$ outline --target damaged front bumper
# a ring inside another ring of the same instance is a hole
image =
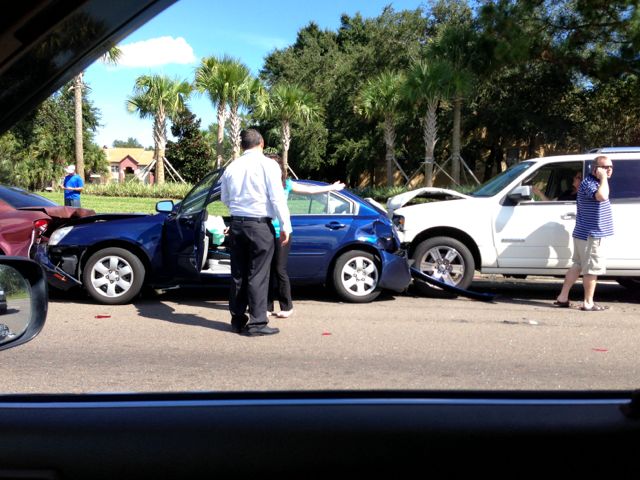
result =
[[[81,281],[73,275],[67,272],[72,271],[77,271],[77,257],[73,256],[63,257],[64,265],[64,269],[54,264],[48,254],[48,246],[45,244],[38,245],[33,259],[42,266],[46,273],[48,282],[51,286],[61,290],[68,290],[73,287],[82,285]]]
[[[399,250],[394,253],[390,253],[385,251],[381,251],[383,263],[383,267],[379,285],[382,288],[397,292],[402,292],[407,289],[412,280],[410,269],[410,263],[404,250]]]

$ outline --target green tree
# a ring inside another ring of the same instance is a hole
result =
[[[85,87],[84,80],[84,72],[81,72],[73,78],[71,90],[72,89],[74,93],[74,100],[75,140],[75,162],[77,174],[85,179],[84,150],[84,135],[85,137],[83,106],[84,91]],[[112,47],[108,52],[103,55],[102,61],[111,64],[116,64],[118,59],[121,55],[121,50],[117,47]]]
[[[407,73],[406,80],[402,87],[402,95],[405,101],[418,110],[423,134],[424,150],[424,185],[430,188],[433,184],[434,152],[437,140],[437,110],[441,100],[448,97],[448,83],[451,73],[448,63],[434,61],[430,62],[423,60],[413,64]]]
[[[385,70],[403,71],[418,56],[425,41],[425,20],[422,9],[398,12],[386,7],[378,18],[365,19],[360,15],[342,15],[340,28],[336,31],[322,30],[313,22],[299,31],[296,41],[292,46],[272,52],[266,59],[260,77],[268,86],[282,81],[296,83],[313,94],[322,107],[323,116],[297,128],[292,134],[293,139],[290,155],[296,157],[296,166],[304,170],[303,174],[311,172],[328,181],[351,178],[350,182],[374,179],[374,167],[386,154],[381,130],[354,112],[353,105],[362,85],[369,79]],[[421,156],[419,136],[415,141],[402,141]],[[399,139],[409,135],[406,129],[411,128],[409,123],[400,122]],[[416,156],[412,150],[407,156]]]
[[[247,67],[237,59],[225,55],[221,58],[215,57],[207,57],[202,59],[200,65],[196,70],[194,85],[196,90],[207,95],[213,106],[217,108],[217,124],[218,128],[216,149],[217,155],[216,161],[218,169],[224,162],[223,153],[225,122],[228,114],[226,109],[228,104],[231,110],[229,114],[232,125],[231,134],[233,138],[232,143],[234,145],[233,156],[237,155],[238,149],[235,145],[239,145],[239,124],[238,110],[250,97],[251,76]]]
[[[354,110],[368,120],[381,120],[383,130],[386,149],[385,161],[387,186],[392,186],[394,182],[394,176],[396,129],[396,121],[399,111],[399,106],[401,99],[400,89],[404,78],[396,72],[384,72],[365,83],[355,103]]]
[[[187,108],[187,101],[191,92],[191,85],[187,82],[161,75],[143,75],[136,79],[133,95],[128,98],[127,103],[128,111],[138,113],[141,118],[153,118],[154,158],[156,165],[156,182],[161,185],[165,182],[164,167],[164,160],[167,137],[167,121],[172,119]]]
[[[113,148],[143,148],[142,144],[136,139],[132,137],[130,137],[126,140],[114,140],[112,144]]]
[[[472,93],[477,77],[474,73],[474,63],[478,54],[476,33],[473,26],[469,21],[464,23],[451,23],[443,25],[439,30],[436,38],[430,49],[430,54],[442,62],[449,63],[448,89],[453,112],[453,119],[451,153],[451,176],[454,183],[459,185],[462,158],[461,153],[461,118],[464,99]]]
[[[191,183],[197,183],[202,177],[208,173],[212,165],[213,153],[206,139],[204,134],[200,129],[200,120],[190,111],[186,110],[178,115],[174,120],[171,129],[172,135],[176,138],[176,142],[169,141],[167,145],[167,158],[185,180]]]
[[[2,138],[5,149],[0,149],[0,162],[6,166],[11,163],[11,173],[11,184],[37,190],[47,187],[62,176],[63,167],[73,157],[75,148],[74,95],[67,85],[44,101],[38,108],[28,114],[10,130],[11,137]],[[92,150],[95,146],[96,155],[95,162],[104,165],[105,156],[92,140],[92,132],[98,123],[98,114],[89,101],[84,101],[85,144]],[[14,151],[10,158],[2,158],[3,150],[8,152],[9,148]]]
[[[295,84],[280,83],[275,85],[268,91],[268,95],[263,95],[256,99],[256,112],[259,117],[275,120],[279,123],[282,151],[283,167],[288,171],[288,156],[291,140],[291,129],[294,124],[307,124],[313,119],[321,116],[321,111],[313,96]]]

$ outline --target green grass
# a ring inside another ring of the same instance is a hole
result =
[[[157,198],[133,197],[112,197],[82,194],[81,197],[81,206],[96,211],[96,213],[144,213],[151,214],[156,213],[155,208],[156,203],[161,199]],[[64,201],[62,193],[58,192],[38,192],[38,194],[55,202],[60,205],[64,205]]]

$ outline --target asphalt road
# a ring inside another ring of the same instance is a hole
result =
[[[127,306],[100,306],[82,295],[53,294],[44,331],[28,344],[0,353],[3,393],[219,391],[398,389],[421,390],[570,390],[631,389],[640,387],[640,299],[615,283],[599,284],[596,299],[611,308],[604,312],[583,312],[576,308],[562,309],[550,305],[561,285],[561,280],[476,282],[473,289],[500,294],[492,304],[463,298],[428,298],[405,295],[382,297],[369,305],[339,303],[323,289],[294,290],[295,310],[291,319],[275,319],[270,324],[281,328],[280,335],[250,338],[231,333],[225,291],[172,291],[156,297],[146,296]],[[574,287],[573,300],[581,296],[581,286]]]

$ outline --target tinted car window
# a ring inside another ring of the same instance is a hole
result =
[[[0,199],[7,203],[15,208],[45,206],[56,206],[58,205],[54,202],[36,194],[31,193],[15,187],[0,187]]]
[[[640,198],[640,160],[631,160],[627,161],[613,161],[614,172],[610,180],[610,195],[611,199],[636,199]]]

